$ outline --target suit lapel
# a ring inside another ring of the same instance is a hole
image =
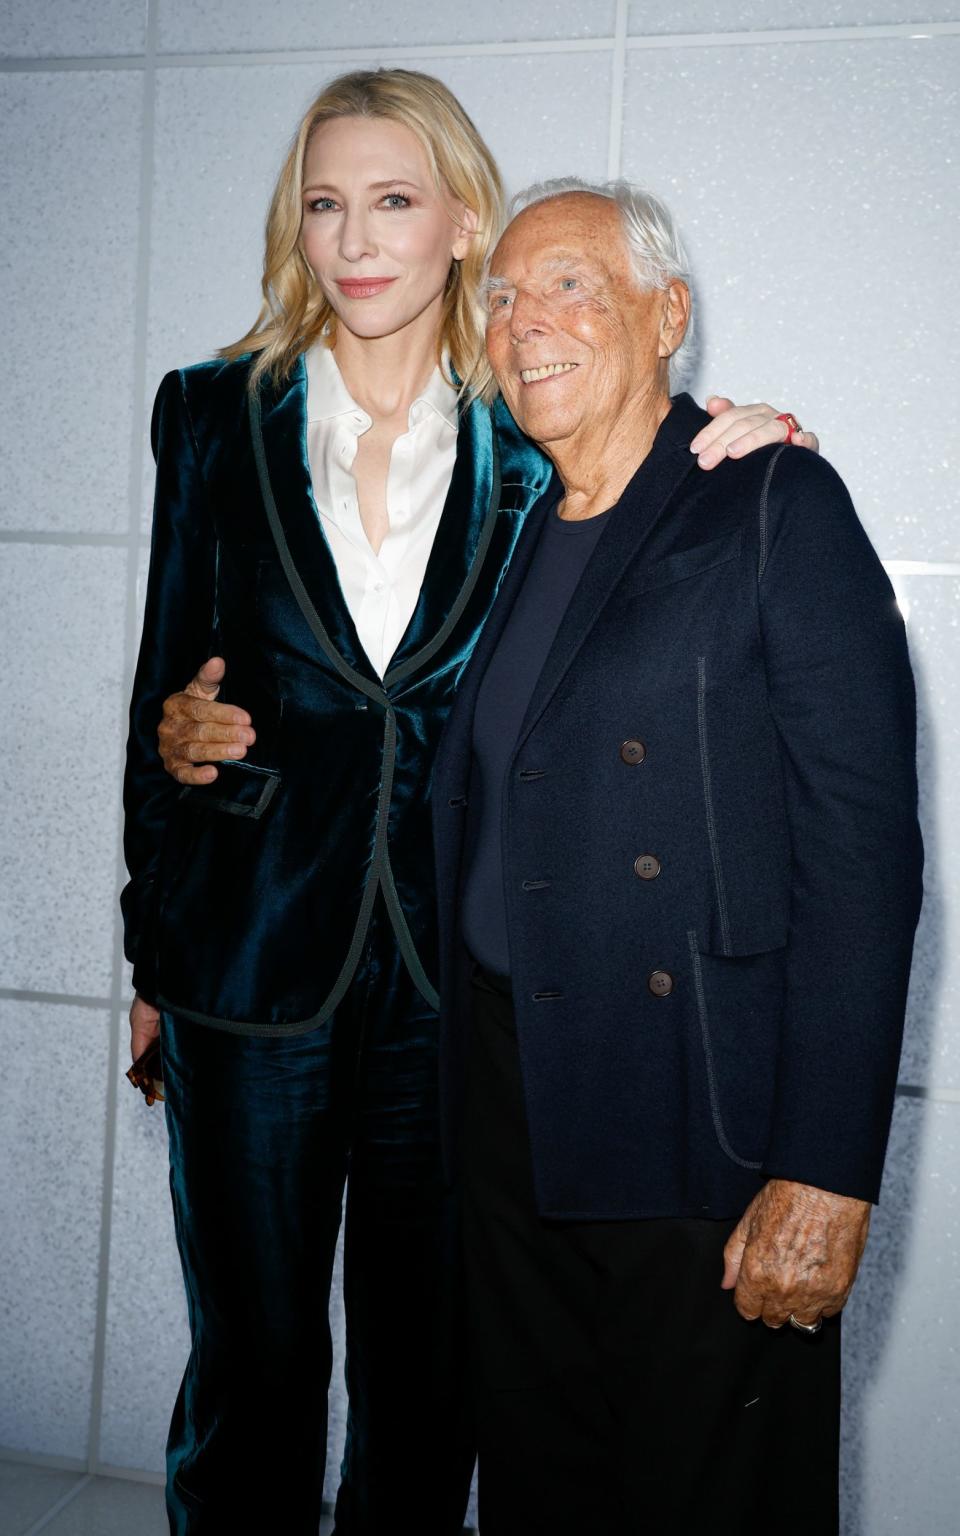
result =
[[[276,390],[264,381],[257,396],[250,396],[250,426],[261,493],[278,553],[298,602],[317,641],[339,671],[371,696],[381,697],[382,685],[362,646],[342,592],[335,560],[322,528],[314,498],[307,448],[306,367],[301,355],[289,380]]]
[[[688,395],[678,396],[659,430],[651,450],[624,491],[590,559],[562,621],[537,682],[516,742],[518,750],[539,720],[625,570],[653,538],[670,499],[697,464],[687,445],[705,418]]]

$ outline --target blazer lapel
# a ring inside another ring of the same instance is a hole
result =
[[[678,396],[657,434],[652,449],[627,486],[590,559],[562,621],[535,688],[516,742],[518,750],[539,720],[624,571],[650,541],[674,492],[697,464],[687,445],[706,418],[687,394]]]
[[[369,695],[382,698],[382,684],[363,649],[343,595],[333,554],[324,534],[314,498],[307,448],[306,367],[301,355],[289,380],[277,390],[264,381],[257,396],[249,396],[250,426],[260,488],[272,534],[290,585],[318,643],[340,673]]]
[[[500,504],[501,478],[500,454],[491,413],[475,401],[460,411],[455,466],[414,612],[390,662],[384,681],[386,688],[396,684],[425,664],[438,650],[459,619],[474,588],[490,544]]]

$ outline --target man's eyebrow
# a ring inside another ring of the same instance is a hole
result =
[[[595,271],[595,265],[582,251],[560,250],[540,263],[536,270],[537,274],[548,274],[560,270],[573,268],[580,271]],[[482,286],[482,292],[487,293],[516,285],[510,278],[490,275],[486,278]]]

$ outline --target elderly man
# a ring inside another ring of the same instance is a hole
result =
[[[626,186],[594,190],[547,183],[508,228],[491,262],[487,340],[490,362],[511,414],[555,464],[554,485],[530,515],[497,602],[459,688],[438,759],[433,797],[441,918],[442,1057],[447,1158],[462,1174],[468,1285],[477,1374],[482,1536],[647,1532],[824,1536],[837,1528],[840,1313],[853,1283],[879,1187],[892,1104],[923,862],[916,817],[914,693],[903,630],[890,587],[837,476],[815,456],[768,449],[706,476],[686,446],[705,418],[687,395],[669,398],[668,371],[691,320],[685,258],[667,210]]]

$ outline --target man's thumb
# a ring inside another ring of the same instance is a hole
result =
[[[211,657],[201,667],[184,692],[209,700],[215,699],[226,670],[225,660],[220,657]]]
[[[741,1220],[728,1240],[724,1249],[724,1272],[720,1287],[729,1291],[735,1288],[738,1280],[743,1254],[746,1246],[747,1236],[745,1222]]]

